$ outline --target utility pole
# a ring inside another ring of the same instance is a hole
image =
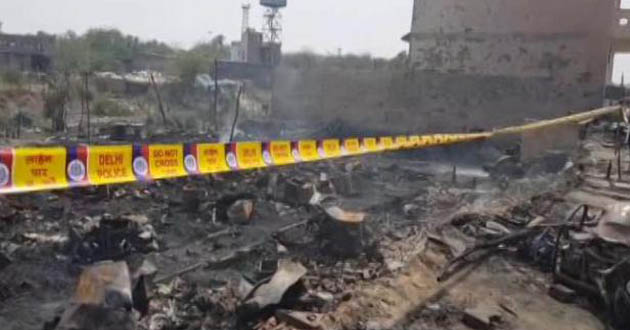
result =
[[[219,60],[215,59],[214,64],[214,107],[213,111],[214,129],[215,133],[218,132],[218,99],[219,95],[218,76],[219,74],[218,61]]]
[[[151,72],[150,75],[150,81],[156,95],[158,103],[158,107],[162,118],[163,124],[163,125],[166,129],[168,127],[168,123],[164,109],[162,100],[160,92],[154,77],[153,72]]]
[[[85,101],[87,113],[87,137],[88,143],[91,143],[91,114],[89,100],[89,73],[85,72],[84,78],[85,90]]]
[[[235,114],[231,129],[230,134],[229,142],[232,143],[233,141],[236,126],[240,112],[240,99],[244,88],[244,84],[240,84],[236,99]]]
[[[23,115],[21,109],[18,113],[17,122],[17,138],[20,139],[21,137],[21,133],[22,119]]]

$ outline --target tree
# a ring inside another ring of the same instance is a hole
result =
[[[225,36],[221,35],[218,35],[209,42],[205,42],[197,43],[190,51],[198,54],[212,60],[217,59],[223,59],[229,57],[229,48],[224,45]]]
[[[185,87],[189,88],[194,86],[195,80],[198,74],[210,72],[210,59],[205,57],[198,53],[190,51],[186,52],[183,52],[178,55],[175,62],[177,76],[178,76],[181,82]]]
[[[395,69],[403,69],[407,67],[408,58],[407,53],[406,51],[400,51],[394,58],[390,60],[390,66]]]
[[[313,51],[307,49],[296,53],[283,55],[283,63],[288,66],[298,69],[311,69],[322,61],[323,57],[314,53]]]
[[[69,31],[64,34],[56,37],[54,57],[53,61],[54,65],[54,71],[48,77],[47,83],[48,87],[44,92],[44,116],[52,120],[52,130],[56,132],[65,130],[66,126],[66,106],[70,101],[72,91],[76,89],[78,95],[83,96],[85,93],[80,86],[72,88],[72,77],[86,73],[91,71],[91,61],[92,55],[88,46],[85,40],[72,31]],[[83,108],[82,110],[81,124],[83,117]]]
[[[70,96],[70,85],[69,76],[61,74],[51,75],[48,81],[48,87],[44,92],[44,116],[49,119],[51,119],[52,125],[52,131],[57,132],[64,131],[66,127],[66,104],[68,103]]]
[[[69,31],[64,34],[56,38],[54,62],[54,68],[56,72],[69,75],[73,73],[84,72],[90,71],[91,67],[91,52],[85,40],[78,36],[73,31]]]
[[[226,59],[229,55],[229,50],[224,44],[224,37],[220,35],[214,38],[209,42],[204,42],[196,44],[194,47],[187,51],[181,51],[177,56],[175,62],[175,73],[179,78],[183,85],[188,88],[193,87],[196,79],[197,75],[210,72],[213,67],[214,60]]]
[[[107,71],[120,72],[125,71],[128,65],[132,62],[140,40],[136,37],[123,35],[119,30],[113,29],[90,29],[85,34],[83,38],[86,43],[91,55],[91,69],[94,71]]]

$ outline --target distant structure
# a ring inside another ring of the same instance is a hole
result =
[[[248,3],[244,3],[242,6],[242,16],[241,37],[241,41],[232,41],[230,51],[230,60],[234,62],[246,62],[246,51],[243,41],[247,38],[244,38],[249,29],[249,21],[251,5]]]
[[[264,41],[268,43],[272,43],[281,44],[282,40],[282,16],[280,10],[287,7],[287,0],[261,0],[260,2],[261,6],[265,7],[263,27]]]
[[[242,17],[242,24],[241,33],[245,33],[249,28],[249,20],[251,5],[248,3],[242,5],[243,14]]]
[[[265,7],[264,19],[262,32],[257,31],[249,26],[250,4],[244,4],[242,7],[243,11],[241,40],[232,42],[231,47],[231,56],[230,60],[233,62],[240,62],[258,65],[273,66],[277,65],[281,58],[281,36],[282,30],[280,10],[288,5],[286,0],[260,0],[261,6]]]
[[[42,33],[35,35],[29,35],[7,34],[0,32],[0,70],[10,70],[40,72],[46,72],[50,69],[51,65],[55,41],[55,37]]]

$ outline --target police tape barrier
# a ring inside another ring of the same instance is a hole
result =
[[[373,153],[391,150],[429,147],[444,144],[456,143],[485,138],[488,134],[460,134],[450,136],[450,140],[446,140],[446,135],[379,137],[313,140],[223,143],[114,145],[110,146],[84,145],[73,147],[11,148],[0,149],[0,193],[13,193],[76,187],[93,185],[104,185],[142,181],[147,181],[196,175],[212,174],[285,165]]]
[[[529,124],[504,128],[493,131],[493,135],[498,135],[519,134],[528,131],[537,130],[553,126],[556,126],[573,123],[579,123],[587,120],[612,114],[620,113],[622,109],[620,106],[611,106],[571,115],[554,119],[539,121]]]
[[[373,137],[340,139],[256,142],[173,144],[145,144],[102,146],[82,145],[70,147],[16,148],[0,148],[0,194],[124,183],[138,181],[147,181],[196,175],[213,174],[285,165],[395,150],[423,148],[460,143],[489,138],[504,134],[517,134],[550,126],[581,122],[585,120],[618,112],[621,107],[608,107],[571,116],[488,132],[467,134],[445,134]]]

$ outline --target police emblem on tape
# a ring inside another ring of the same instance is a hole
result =
[[[233,169],[238,169],[238,167],[237,158],[234,152],[231,151],[227,153],[226,160],[228,164],[229,167]]]
[[[185,156],[184,160],[184,164],[187,171],[192,172],[196,172],[197,170],[197,161],[195,157],[195,156],[188,154],[190,155]]]
[[[0,163],[0,187],[8,184],[10,180],[10,172],[8,167],[4,164]]]
[[[319,156],[323,158],[327,158],[325,157],[327,156],[325,151],[323,147],[324,146],[319,146],[317,149]]]
[[[294,158],[296,162],[301,162],[302,160],[301,155],[298,149],[297,148],[293,148],[292,151],[293,158]]]
[[[268,150],[264,150],[262,154],[264,162],[268,165],[273,165],[274,163],[271,155],[269,151]]]
[[[67,168],[67,174],[69,178],[72,182],[78,182],[84,180],[86,175],[86,167],[84,163],[80,160],[76,159],[69,162]]]
[[[136,157],[133,161],[133,169],[135,174],[141,176],[145,176],[149,173],[148,172],[149,169],[147,160],[143,157]]]

